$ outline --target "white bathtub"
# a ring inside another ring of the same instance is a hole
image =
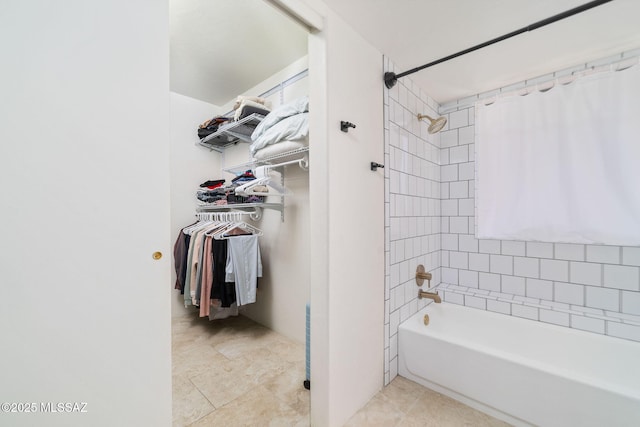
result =
[[[585,332],[446,303],[436,304],[432,303],[400,325],[398,343],[400,375],[514,425],[567,426],[635,426],[640,426],[640,343]],[[430,314],[430,323],[426,327],[422,321],[425,314]]]

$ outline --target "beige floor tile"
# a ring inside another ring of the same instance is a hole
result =
[[[251,355],[257,349],[264,347],[271,347],[277,340],[279,335],[274,332],[262,327],[248,328],[240,332],[237,331],[233,336],[226,339],[213,345],[214,349],[222,354],[229,359],[233,359]]]
[[[406,414],[413,406],[415,404],[423,399],[425,394],[425,388],[418,384],[402,377],[398,376],[386,387],[378,394],[393,405],[398,410]]]
[[[228,365],[230,361],[207,344],[201,344],[188,347],[184,347],[178,350],[172,351],[172,371],[173,375],[185,376],[191,378],[213,371],[220,374],[230,370]]]
[[[503,422],[465,405],[457,401],[402,377],[398,376],[386,387],[382,390],[345,425],[351,427],[387,426],[416,427],[458,427],[462,426],[479,427],[496,427],[509,426]]]
[[[173,319],[172,346],[174,385],[174,426],[185,426],[194,421],[196,425],[217,426],[250,425],[309,426],[309,392],[303,388],[304,372],[304,346],[288,339],[242,316],[211,322],[203,318],[197,318],[196,312]]]
[[[254,383],[260,385],[285,372],[290,366],[292,362],[288,362],[281,357],[265,347],[264,347],[253,350],[255,351],[246,354],[242,358],[233,360],[233,362],[244,366],[244,375],[248,378],[253,379]]]
[[[304,362],[290,363],[285,371],[264,384],[265,388],[281,401],[285,403],[302,415],[309,416],[310,410],[310,391],[303,388],[303,382],[305,378],[305,367]]]
[[[173,426],[177,427],[186,426],[196,421],[206,415],[212,412],[215,408],[211,404],[186,377],[173,377],[173,400],[172,404],[173,412]]]
[[[218,426],[233,427],[238,426],[275,427],[308,426],[308,418],[301,415],[275,397],[272,393],[262,386],[258,386],[201,419],[191,426],[196,427],[205,427]]]
[[[485,426],[504,426],[508,425],[481,412],[465,405],[453,399],[431,390],[424,388],[425,392],[422,398],[414,404],[407,414],[406,418],[399,425],[404,427],[421,425],[426,426],[458,427],[461,426],[478,427]]]
[[[191,378],[192,382],[209,401],[217,408],[219,408],[247,392],[254,387],[253,379],[245,377],[243,367],[229,362],[229,363],[222,366],[213,366],[207,371]]]
[[[220,355],[225,360],[217,364],[209,359],[209,367],[207,371],[191,378],[192,381],[209,401],[210,401],[217,409],[252,389],[271,380],[286,371],[288,363],[264,348],[258,348],[242,357],[230,360]]]
[[[395,405],[382,397],[378,394],[371,399],[368,403],[345,424],[345,427],[390,427],[395,426],[403,419],[405,414],[398,410]]]
[[[283,336],[279,335],[270,343],[269,348],[272,352],[278,355],[288,362],[295,362],[304,361],[306,356],[305,351],[305,344],[297,342]]]

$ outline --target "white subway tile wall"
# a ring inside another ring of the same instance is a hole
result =
[[[585,261],[585,245],[575,244],[569,244],[555,243],[555,258],[557,259],[579,261]]]
[[[475,115],[473,107],[449,112],[447,125],[440,134],[428,135],[426,123],[417,121],[418,112],[436,117],[439,106],[405,76],[391,90],[385,90],[385,170],[385,330],[384,377],[386,386],[397,374],[397,334],[399,324],[428,303],[418,299],[414,277],[416,265],[421,264],[433,274],[432,287],[436,286],[445,302],[636,341],[640,341],[640,247],[632,247],[477,239],[475,235]],[[395,71],[393,64],[385,57],[385,71]]]
[[[441,134],[431,135],[427,133],[427,123],[417,120],[418,112],[436,117],[438,105],[406,77],[399,80],[395,87],[385,92],[384,102],[385,116],[385,197],[385,233],[386,239],[385,252],[385,338],[384,371],[385,386],[397,376],[397,339],[398,325],[427,304],[426,300],[419,300],[415,276],[416,267],[421,264],[434,275],[430,285],[435,286],[441,282],[441,245],[446,245],[447,250],[457,251],[459,233],[470,233],[468,218],[458,218],[458,200],[470,197],[468,181],[459,182],[457,166],[451,166],[446,179],[456,182],[453,187],[441,185],[440,157],[445,155],[447,165],[452,160],[457,163],[469,162],[469,150],[464,146],[451,153],[440,150]],[[469,255],[465,252],[456,252],[452,258],[455,265],[466,269]],[[469,126],[468,112],[462,112],[453,119],[460,126]],[[447,280],[457,283],[459,270],[448,268]],[[442,192],[448,197],[456,197],[445,206],[440,205]],[[452,224],[440,214],[445,210],[456,218]],[[394,71],[394,65],[385,57],[385,71]],[[458,130],[449,137],[457,149]],[[452,229],[449,239],[441,239],[442,228],[448,233]],[[473,281],[473,273],[464,279]],[[426,281],[421,289],[427,289]]]

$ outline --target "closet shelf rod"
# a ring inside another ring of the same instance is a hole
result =
[[[217,221],[227,221],[240,220],[244,215],[248,215],[253,220],[260,220],[262,217],[262,208],[253,208],[247,211],[206,212],[200,212],[196,213],[196,217],[200,220]]]
[[[307,170],[309,165],[308,159],[305,155],[304,157],[300,159],[283,162],[275,164],[265,165],[264,167],[269,169],[281,167],[294,164],[298,164],[301,169],[306,170]]]

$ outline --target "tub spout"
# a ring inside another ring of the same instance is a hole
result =
[[[418,299],[427,298],[431,299],[436,303],[441,303],[441,298],[436,291],[435,293],[419,290],[418,295]]]

